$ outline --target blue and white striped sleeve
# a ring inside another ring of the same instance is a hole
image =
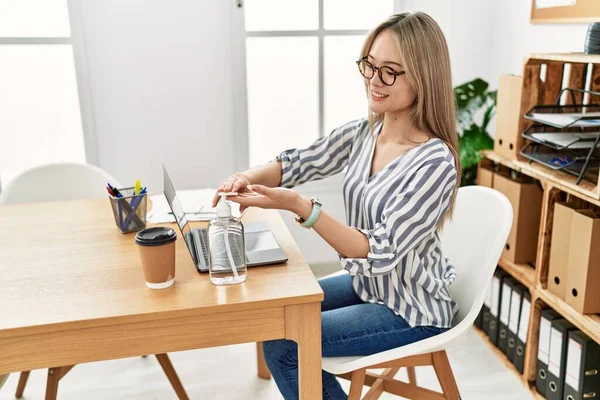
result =
[[[390,199],[383,212],[381,220],[373,229],[362,229],[356,228],[367,236],[369,244],[369,252],[366,258],[341,258],[342,265],[352,275],[375,276],[388,274],[395,269],[400,261],[425,238],[436,230],[439,224],[449,207],[457,176],[454,163],[446,158],[437,158],[427,161],[417,170],[404,190],[395,197]]]
[[[320,138],[308,147],[301,149],[290,149],[281,153],[278,158],[282,163],[282,180],[279,186],[289,188],[311,181],[323,179],[341,172],[347,164],[354,140],[357,134],[368,126],[368,120],[362,119],[350,122],[334,130],[327,136]]]

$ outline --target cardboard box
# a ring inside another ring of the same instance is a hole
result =
[[[478,167],[477,175],[477,179],[476,181],[477,185],[484,186],[492,188],[493,187],[493,183],[494,171],[480,164]]]
[[[600,292],[598,286],[600,279],[600,215],[591,210],[580,210],[573,215],[568,263],[566,302],[582,314],[600,313]]]
[[[536,258],[542,201],[542,189],[535,183],[530,183],[530,180],[523,178],[516,180],[500,174],[494,174],[493,183],[494,188],[502,193],[508,198],[513,208],[513,224],[501,257],[509,261],[516,263],[535,263]]]
[[[577,210],[564,203],[555,203],[554,210],[550,248],[549,268],[548,277],[548,290],[557,296],[564,300],[567,283],[567,268],[569,255],[571,236],[571,232],[573,217]]]
[[[504,75],[500,76],[497,98],[496,123],[495,141],[494,144],[494,152],[508,159],[517,160],[522,144],[521,133],[519,130],[521,99],[522,77],[513,75]]]

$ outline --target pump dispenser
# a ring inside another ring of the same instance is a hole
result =
[[[247,269],[245,253],[244,230],[243,226],[240,220],[232,216],[231,207],[226,198],[237,193],[229,193],[223,192],[219,194],[221,198],[216,208],[216,212],[217,216],[210,221],[208,226],[209,262],[210,279],[216,285],[226,285],[240,283],[245,281],[247,276]]]

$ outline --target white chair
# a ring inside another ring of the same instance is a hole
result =
[[[26,170],[14,178],[0,194],[0,204],[11,204],[81,199],[102,198],[107,196],[106,187],[107,182],[119,186],[114,177],[98,167],[89,164],[71,163],[57,163],[43,165]]]
[[[102,198],[107,198],[106,186],[108,182],[119,189],[121,186],[114,177],[94,165],[75,163],[57,163],[43,165],[27,170],[14,178],[0,194],[0,205],[67,200]],[[189,399],[167,354],[157,354],[155,355],[180,399]],[[55,399],[57,395],[58,383],[74,365],[69,366],[62,366],[49,369],[46,390],[46,399]],[[15,396],[21,399],[29,376],[31,371],[22,371],[20,376]],[[3,383],[0,375],[0,388]],[[113,218],[109,214],[107,218]]]
[[[339,357],[323,358],[323,369],[340,377],[351,380],[349,400],[359,400],[364,384],[372,386],[364,399],[377,399],[384,391],[412,399],[444,399],[453,400],[461,398],[445,350],[451,348],[468,335],[484,301],[484,297],[512,225],[513,213],[511,205],[505,196],[493,189],[477,186],[471,186],[458,189],[453,218],[445,224],[441,237],[444,255],[456,266],[457,278],[450,287],[453,297],[459,308],[451,329],[439,335],[395,349],[364,357]],[[416,386],[415,366],[433,365],[443,393],[440,393]],[[393,380],[400,367],[408,367],[409,383]],[[385,368],[383,374],[374,374],[365,370]]]

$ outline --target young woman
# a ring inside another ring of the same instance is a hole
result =
[[[360,72],[364,77],[370,112],[368,118],[349,122],[306,148],[286,150],[270,163],[233,175],[221,184],[219,191],[234,191],[240,194],[229,199],[245,207],[277,208],[294,212],[304,227],[313,229],[339,253],[342,266],[349,274],[320,280],[325,296],[322,305],[322,353],[324,357],[368,355],[391,349],[436,335],[450,328],[456,308],[448,288],[455,278],[455,269],[442,253],[438,230],[450,215],[460,178],[455,123],[455,108],[447,43],[437,23],[425,13],[406,13],[392,16],[368,34],[357,63]],[[298,399],[297,348],[293,341],[279,340],[263,343],[268,367],[285,399]],[[313,180],[317,180],[340,172],[347,166],[343,188],[346,210],[346,223],[335,220],[327,212],[327,205],[301,196],[289,188]],[[323,371],[323,399],[347,399],[334,376]]]

